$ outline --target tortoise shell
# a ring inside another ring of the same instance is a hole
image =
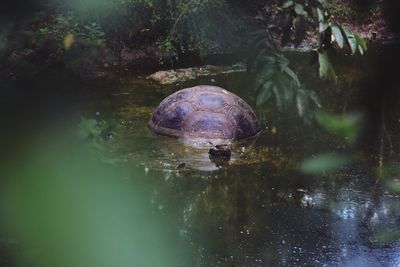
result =
[[[202,85],[189,88],[183,89],[172,94],[165,98],[154,111],[148,125],[151,130],[158,134],[175,137],[215,139],[239,139],[249,137],[255,135],[260,129],[260,124],[255,114],[251,108],[246,102],[236,95],[222,88],[214,86],[206,86]]]

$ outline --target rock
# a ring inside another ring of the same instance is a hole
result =
[[[245,64],[241,63],[237,63],[231,66],[220,66],[208,65],[188,68],[159,71],[148,76],[146,79],[151,79],[160,83],[164,85],[169,84],[173,84],[179,82],[183,82],[201,77],[210,76],[214,76],[224,74],[234,73],[241,72],[245,72],[246,68]]]

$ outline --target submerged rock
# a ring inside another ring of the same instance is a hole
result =
[[[245,72],[246,68],[245,64],[241,63],[237,63],[231,66],[223,66],[207,65],[198,67],[194,67],[178,69],[159,71],[148,76],[147,79],[151,79],[160,83],[164,85],[171,84],[179,82],[183,82],[201,77],[221,75],[221,74],[225,74],[241,72]]]

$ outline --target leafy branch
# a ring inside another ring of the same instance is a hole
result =
[[[262,23],[262,29],[254,33],[255,37],[253,47],[259,52],[249,59],[249,69],[257,72],[255,84],[257,107],[264,104],[274,95],[278,111],[295,104],[299,116],[309,120],[311,116],[311,107],[322,107],[315,91],[305,89],[295,71],[290,67],[290,63],[279,48],[279,40],[282,47],[292,42],[296,47],[307,38],[307,31],[317,31],[319,38],[319,43],[317,48],[320,79],[337,81],[336,73],[331,63],[328,52],[333,49],[349,49],[352,55],[358,54],[363,55],[367,50],[366,42],[347,27],[337,23],[328,11],[324,0],[283,0],[274,17],[275,21],[271,21],[270,14],[262,14],[256,18]]]

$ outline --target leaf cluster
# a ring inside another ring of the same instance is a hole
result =
[[[363,55],[367,50],[366,42],[359,36],[351,31],[349,27],[339,25],[330,14],[327,9],[326,0],[282,0],[276,8],[277,12],[271,16],[265,14],[258,16],[262,29],[255,32],[253,49],[257,51],[249,60],[250,66],[257,74],[255,85],[257,100],[257,106],[264,105],[274,94],[277,107],[281,110],[286,107],[295,104],[298,114],[304,118],[310,118],[310,114],[313,107],[321,105],[315,92],[304,87],[295,71],[290,66],[290,62],[281,51],[280,47],[291,43],[297,46],[307,38],[307,33],[316,29],[315,34],[319,36],[319,42],[317,50],[319,69],[319,75],[321,79],[337,80],[336,73],[329,57],[329,51],[335,49],[349,49],[352,55],[358,54]]]
[[[74,16],[70,15],[61,14],[57,14],[45,24],[40,27],[38,31],[42,36],[48,38],[52,38],[56,40],[61,44],[67,34],[73,34],[75,39],[76,40],[82,43],[89,44],[89,43],[96,44],[100,44],[105,42],[105,34],[101,27],[98,23],[94,22],[86,23],[80,23]]]
[[[298,115],[308,121],[312,117],[311,107],[315,106],[320,107],[320,101],[317,95],[314,91],[306,89],[301,83],[297,73],[290,67],[290,62],[287,58],[278,48],[270,31],[266,29],[254,33],[256,37],[254,38],[255,42],[254,47],[256,51],[260,51],[252,58],[249,58],[249,70],[254,70],[256,73],[255,85],[254,86],[256,93],[256,106],[261,106],[274,96],[276,105],[280,111],[291,106],[295,106],[297,111]]]
[[[349,49],[352,56],[357,54],[363,55],[367,50],[367,45],[364,39],[355,33],[347,26],[343,26],[337,23],[331,15],[325,9],[325,11],[317,7],[316,9],[318,20],[318,29],[320,36],[320,43],[318,51],[319,73],[321,79],[329,79],[336,82],[337,79],[336,74],[329,58],[328,51],[334,49],[336,47],[340,49]]]
[[[315,24],[315,20],[317,9],[323,9],[326,4],[324,0],[285,0],[281,2],[280,0],[281,4],[278,8],[277,21],[274,23],[277,23],[279,30],[282,34],[281,39],[281,43],[283,46],[288,44],[290,42],[294,43],[297,47],[306,37],[307,31],[314,28]]]
[[[199,53],[202,56],[215,53],[225,53],[241,42],[240,35],[241,30],[245,27],[241,17],[226,0],[180,0],[174,7],[173,16],[173,22],[164,40],[160,40],[161,47],[168,51],[173,51],[176,55],[195,52]]]

